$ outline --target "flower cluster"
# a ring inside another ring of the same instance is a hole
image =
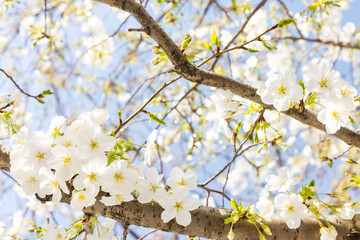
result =
[[[355,103],[354,98],[357,94],[357,90],[347,82],[342,79],[340,73],[332,69],[332,66],[328,60],[323,59],[318,63],[312,62],[304,68],[304,75],[305,85],[308,92],[318,94],[320,98],[320,103],[326,107],[318,113],[318,120],[326,125],[326,131],[331,134],[336,133],[342,126],[346,126],[350,122],[349,117],[351,111],[355,110]]]
[[[133,194],[135,190],[139,193],[138,199],[142,204],[155,200],[165,209],[161,216],[165,223],[174,218],[180,225],[187,226],[191,221],[190,211],[195,209],[199,206],[198,199],[187,197],[188,191],[197,188],[197,177],[195,172],[191,170],[184,172],[178,168],[172,169],[167,184],[174,190],[172,194],[166,191],[161,182],[163,175],[159,175],[156,169],[152,167],[148,169],[144,176],[142,172],[143,167],[131,163],[131,156],[125,152],[118,154],[111,162],[109,156],[114,156],[117,141],[115,137],[106,135],[102,126],[108,117],[108,113],[101,109],[97,109],[80,115],[78,119],[69,124],[67,119],[61,116],[54,117],[47,132],[30,132],[27,128],[23,128],[11,137],[11,174],[23,188],[25,193],[29,195],[37,194],[41,199],[48,195],[52,195],[52,202],[60,202],[62,193],[70,194],[67,182],[73,178],[72,184],[74,188],[70,205],[76,210],[81,210],[85,207],[95,204],[97,195],[101,190],[110,194],[101,197],[100,202],[108,206],[116,205],[134,200]]]
[[[304,185],[299,193],[289,193],[290,186],[295,184],[294,179],[288,167],[283,167],[278,170],[278,175],[271,175],[265,178],[267,182],[265,189],[269,191],[279,191],[280,193],[274,197],[274,203],[266,197],[262,197],[261,196],[255,207],[259,210],[259,214],[266,219],[270,219],[273,214],[274,210],[283,218],[290,229],[296,229],[300,226],[302,218],[303,219],[310,216],[314,216],[319,219],[324,217],[319,213],[319,202],[315,197],[316,195],[315,182],[311,181],[308,186]],[[351,220],[355,214],[351,204],[347,202],[340,210],[336,209],[339,206],[332,207],[329,205],[325,205],[333,211],[338,213],[340,217],[347,220]],[[321,239],[332,240],[336,238],[337,234],[336,228],[326,221],[328,226],[324,227],[320,222],[321,230],[320,229]]]
[[[357,94],[357,90],[347,82],[341,79],[340,73],[334,70],[328,60],[323,59],[318,63],[313,62],[303,67],[304,83],[303,87],[308,95],[306,104],[310,105],[315,103],[315,99],[320,99],[319,103],[326,107],[319,111],[317,118],[321,122],[326,125],[326,131],[331,134],[336,133],[342,126],[346,126],[350,121],[349,117],[351,112],[355,109],[355,97]],[[265,89],[260,88],[257,92],[263,102],[267,104],[272,104],[277,111],[285,111],[289,109],[292,102],[299,102],[303,96],[303,90],[301,86],[296,83],[296,75],[292,70],[288,70],[282,75],[278,74],[274,74],[269,77],[265,83]]]

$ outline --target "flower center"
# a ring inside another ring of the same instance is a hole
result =
[[[328,80],[325,76],[325,78],[322,78],[320,82],[319,83],[319,84],[321,88],[326,87],[324,88],[328,87]]]
[[[62,157],[62,160],[61,158],[63,166],[66,166],[70,163],[71,159],[71,158],[68,154],[66,157]]]
[[[92,139],[90,145],[91,149],[94,150],[95,148],[99,148],[98,143],[97,141]]]
[[[55,190],[56,188],[57,190],[59,183],[58,185],[58,181],[50,181],[50,184],[51,188]]]
[[[92,173],[88,175],[89,179],[90,182],[94,183],[97,179],[97,174],[93,172],[90,172]]]
[[[182,209],[183,209],[182,202],[175,202],[177,203],[173,206],[176,208],[177,212]]]
[[[114,179],[115,179],[118,184],[119,182],[122,183],[124,182],[124,177],[121,172],[119,173],[114,174]]]
[[[157,185],[150,183],[150,190],[153,192],[155,192],[158,187]]]
[[[177,182],[180,186],[185,186],[186,184],[184,177],[183,179],[182,177],[181,181]]]
[[[67,148],[71,146],[71,141],[67,140],[69,141],[64,141],[62,144],[63,146]]]
[[[348,88],[343,89],[341,90],[341,94],[345,97],[350,96],[351,92],[352,91]]]
[[[290,205],[287,205],[287,213],[294,212],[294,206]]]
[[[335,118],[337,120],[338,120],[340,116],[340,112],[335,110],[332,112],[331,113],[334,119]]]
[[[45,157],[45,153],[41,152],[38,152],[35,156],[39,161],[43,160]]]
[[[37,180],[33,177],[29,177],[27,181],[25,182],[29,184],[33,184],[37,182]]]
[[[84,201],[85,200],[85,196],[83,194],[79,194],[78,193],[77,198],[79,201]]]
[[[116,195],[116,202],[117,204],[121,204],[124,199],[121,195]]]
[[[281,84],[278,88],[277,90],[279,94],[285,94],[287,89],[286,88],[284,85],[285,84]]]

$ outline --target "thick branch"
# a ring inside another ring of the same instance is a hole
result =
[[[260,104],[266,108],[273,109],[273,107],[262,102],[260,98],[256,93],[256,89],[248,85],[222,75],[196,68],[196,67],[187,61],[180,49],[176,44],[164,31],[161,27],[138,2],[134,0],[96,0],[118,8],[119,8],[132,14],[146,30],[146,33],[157,42],[164,51],[173,65],[176,72],[188,80],[194,82],[205,85],[223,89],[228,89],[237,95]],[[325,126],[317,120],[316,115],[308,110],[302,111],[293,109],[283,112],[283,113],[305,124],[316,128],[325,132]],[[333,135],[349,144],[353,146],[360,147],[360,135],[353,131],[343,127]]]
[[[83,209],[86,214],[96,214],[119,221],[126,224],[140,226],[192,236],[221,239],[227,239],[227,235],[230,226],[223,223],[226,216],[220,215],[218,208],[206,207],[201,207],[191,212],[192,220],[191,224],[186,227],[179,226],[173,219],[168,223],[164,223],[161,219],[161,212],[164,210],[156,203],[142,204],[136,201],[127,202],[120,205],[108,207],[104,206],[101,202],[97,201],[93,206]],[[319,239],[319,224],[315,219],[309,218],[304,220],[299,229],[293,230],[288,229],[285,222],[278,217],[274,216],[268,224],[273,234],[271,237],[267,237],[268,240],[273,239],[281,240],[296,239],[300,240]],[[355,215],[354,220],[343,220],[334,216],[327,216],[327,218],[336,228],[339,235],[337,239],[359,239],[360,235],[360,215]],[[236,239],[258,239],[258,234],[256,228],[246,220],[240,220],[234,227]],[[0,168],[7,171],[10,169],[9,154],[5,147],[0,147]],[[63,193],[62,202],[70,204],[71,196]],[[102,193],[96,199],[100,200]]]

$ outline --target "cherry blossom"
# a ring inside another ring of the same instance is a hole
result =
[[[320,229],[321,237],[320,235],[320,240],[335,240],[338,234],[334,226],[329,226],[331,227],[323,227]]]
[[[285,194],[279,194],[274,198],[275,208],[278,212],[280,216],[284,218],[287,225],[290,229],[295,229],[299,227],[302,219],[306,217],[307,217],[308,208],[302,203],[302,199],[299,195],[295,194],[290,194],[289,196]]]
[[[173,194],[168,194],[170,193],[164,192],[158,196],[158,201],[164,209],[161,215],[161,218],[165,224],[171,220],[171,219],[175,218],[178,224],[187,227],[191,222],[191,215],[189,211],[196,209],[200,205],[197,199],[191,197],[187,197],[188,190],[184,187],[179,187],[174,190]]]
[[[350,203],[346,203],[342,209],[341,207],[340,214],[339,216],[343,219],[347,220],[351,220],[354,216],[354,210],[351,206],[352,204]]]
[[[187,188],[189,190],[195,189],[197,186],[197,176],[195,172],[193,170],[189,169],[184,173],[180,168],[176,167],[172,169],[170,173],[170,177],[168,178],[167,183],[171,188],[175,189],[178,187],[183,186]]]
[[[288,167],[283,167],[278,170],[278,176],[274,175],[270,175],[265,178],[265,179],[267,182],[265,189],[269,191],[276,191],[283,192],[287,191],[294,182],[292,176]]]
[[[151,201],[153,199],[157,200],[156,199],[159,194],[159,191],[165,191],[165,190],[160,182],[163,178],[163,174],[159,175],[157,170],[153,167],[152,167],[147,170],[147,171],[145,175],[146,179],[140,179],[137,184],[137,188],[140,193],[140,194],[137,200],[141,203],[147,203]]]
[[[158,131],[159,130],[154,130],[149,136],[147,139],[147,144],[145,150],[144,162],[148,164],[150,166],[152,162],[152,158],[156,153],[156,145],[155,141],[157,137]]]
[[[284,75],[274,74],[269,77],[265,83],[265,89],[261,89],[257,91],[261,98],[264,103],[269,104],[273,104],[276,110],[281,111],[285,111],[289,109],[291,102],[297,102],[301,100],[303,91],[300,85],[296,84],[296,76],[294,71],[290,70],[286,71]]]
[[[264,217],[265,218],[269,218],[273,215],[274,209],[273,203],[268,199],[263,197],[260,197],[258,202],[256,203],[256,207],[259,211],[260,216]]]
[[[46,232],[44,232],[43,240],[66,240],[66,231],[63,227],[59,226],[54,226],[50,224],[49,223],[46,227]]]

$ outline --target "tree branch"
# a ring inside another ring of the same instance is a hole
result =
[[[123,203],[120,205],[107,207],[98,200],[105,194],[102,191],[97,197],[96,203],[92,206],[85,208],[83,212],[90,215],[97,214],[121,222],[125,224],[134,225],[192,236],[221,239],[227,239],[227,235],[231,226],[223,224],[226,216],[222,216],[219,212],[219,208],[207,207],[203,206],[191,212],[192,221],[190,225],[186,227],[180,226],[173,219],[168,223],[164,223],[161,219],[162,208],[159,204],[155,203],[142,204],[135,200],[130,202]],[[268,240],[272,239],[281,240],[296,239],[300,240],[319,239],[320,235],[319,230],[319,224],[315,218],[308,218],[304,220],[299,228],[295,230],[288,229],[286,223],[277,216],[273,216],[271,220],[267,224],[270,228],[272,232],[272,236],[267,236]],[[359,239],[360,235],[360,214],[356,214],[352,220],[343,220],[336,216],[326,216],[326,218],[331,224],[335,226],[338,233],[338,239]],[[241,220],[234,225],[234,232],[237,239],[258,239],[258,234],[257,230],[252,224],[245,220]],[[7,171],[10,169],[9,152],[4,147],[0,146],[0,168]],[[62,193],[62,202],[69,204],[72,196]]]
[[[274,109],[273,105],[268,105],[262,102],[260,97],[256,93],[256,89],[249,85],[237,81],[229,77],[197,68],[188,61],[174,41],[168,36],[156,20],[154,20],[141,4],[134,0],[95,0],[128,12],[133,15],[142,26],[146,29],[146,33],[158,43],[168,57],[177,73],[190,81],[209,86],[226,90],[228,89],[237,95],[257,103],[268,109]],[[304,111],[298,110],[293,108],[281,113],[283,113],[305,124],[316,128],[322,131],[326,132],[324,125],[318,121],[315,114],[305,109]],[[332,135],[353,146],[360,147],[360,134],[357,133],[347,128],[342,127],[342,128]]]

